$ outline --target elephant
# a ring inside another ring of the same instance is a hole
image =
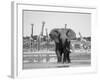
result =
[[[55,50],[57,57],[57,62],[60,63],[67,63],[65,62],[71,63],[70,56],[71,51],[70,50],[70,40],[76,38],[76,36],[75,32],[71,29],[57,28],[56,29],[52,29],[49,34],[50,38],[55,42]]]

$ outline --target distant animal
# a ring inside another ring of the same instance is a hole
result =
[[[70,57],[70,52],[71,54],[70,49],[70,40],[74,38],[76,38],[76,34],[75,33],[72,29],[68,29],[60,28],[61,29],[57,28],[56,29],[52,29],[50,33],[49,34],[50,37],[53,41],[54,39],[55,45],[55,50],[57,57],[57,62],[59,63],[63,63],[61,62],[65,63],[67,62],[70,63],[71,62]]]

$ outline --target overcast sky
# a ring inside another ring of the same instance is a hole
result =
[[[24,26],[23,30],[24,32],[24,36],[30,36],[31,34],[31,24],[34,24],[34,28],[33,33],[35,35],[39,35],[41,33],[42,23],[44,20],[45,22],[44,29],[44,33],[45,35],[45,31],[46,27],[48,29],[48,33],[54,28],[64,28],[66,23],[67,25],[67,27],[73,29],[76,33],[77,36],[79,36],[78,32],[79,34],[79,31],[82,35],[83,36],[90,36],[91,34],[91,14],[87,14],[73,13],[68,13],[52,12],[36,11],[24,11],[24,18],[23,16],[24,23],[23,28]]]

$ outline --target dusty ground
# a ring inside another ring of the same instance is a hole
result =
[[[32,54],[30,55],[26,55],[22,58],[26,58],[25,59],[23,62],[23,69],[30,69],[43,68],[57,68],[68,67],[66,68],[71,67],[78,67],[83,66],[81,67],[86,66],[90,66],[91,64],[91,53],[71,53],[70,55],[71,59],[71,63],[69,65],[68,63],[62,64],[63,63],[57,64],[57,60],[55,55],[54,59],[53,57],[49,59],[49,60],[47,63],[45,58],[43,59],[39,62],[38,63],[36,59],[34,62],[33,62],[28,59],[33,59],[34,58]]]

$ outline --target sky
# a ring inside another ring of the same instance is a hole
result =
[[[32,31],[31,30],[32,27],[31,24],[34,24],[33,29],[33,35],[39,35],[41,32],[42,27],[42,23],[43,21],[45,22],[44,29],[44,36],[46,33],[45,29],[49,30],[48,31],[48,34],[52,29],[57,28],[65,28],[65,24],[67,24],[67,28],[70,28],[75,31],[77,37],[79,37],[79,31],[83,37],[91,36],[91,14],[85,13],[77,13],[65,12],[67,13],[59,12],[54,12],[38,11],[30,11],[26,10],[22,12],[24,13],[23,20],[24,20],[23,23],[23,34],[24,32],[23,36],[30,36]]]

